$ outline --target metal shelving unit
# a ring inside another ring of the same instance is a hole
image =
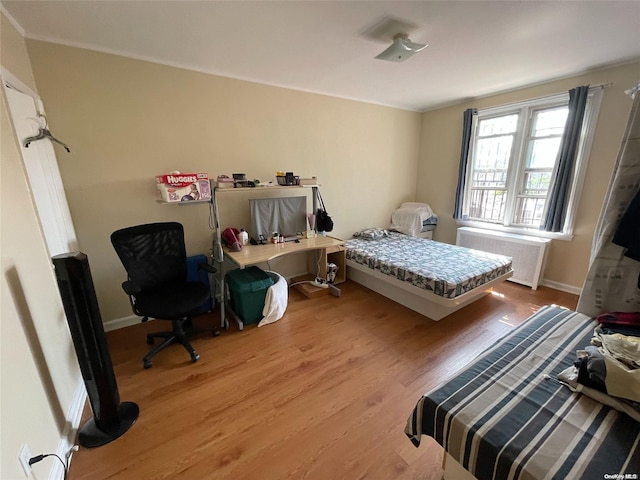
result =
[[[233,311],[227,303],[225,283],[224,258],[225,258],[221,235],[220,224],[220,219],[218,205],[219,202],[218,195],[234,194],[233,192],[246,192],[249,190],[253,193],[274,191],[279,190],[312,189],[313,212],[316,212],[318,205],[317,201],[319,185],[301,185],[281,186],[229,188],[219,188],[215,186],[215,180],[210,180],[211,186],[212,196],[211,200],[212,222],[211,226],[214,231],[211,260],[217,265],[218,274],[217,285],[220,291],[216,293],[216,301],[219,298],[221,322],[221,327],[225,329],[229,329],[229,322],[226,316],[225,312],[227,308],[234,318],[240,330],[243,330],[243,322]]]

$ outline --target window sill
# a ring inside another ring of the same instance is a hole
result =
[[[457,226],[465,226],[510,233],[525,235],[527,236],[544,238],[556,240],[571,241],[574,237],[572,233],[552,232],[546,232],[535,229],[531,229],[516,227],[508,227],[501,225],[479,222],[456,220]]]

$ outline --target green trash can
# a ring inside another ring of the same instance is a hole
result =
[[[232,308],[245,324],[251,324],[258,323],[263,317],[262,313],[264,306],[266,293],[268,289],[274,282],[271,276],[261,269],[254,266],[243,269],[238,269],[230,271],[226,275],[226,280],[229,287]]]

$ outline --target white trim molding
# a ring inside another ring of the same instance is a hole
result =
[[[130,315],[130,316],[119,318],[114,319],[103,322],[103,327],[105,332],[116,330],[130,326],[138,324],[141,322],[141,318],[135,315]]]
[[[81,378],[77,386],[70,406],[67,413],[66,418],[65,427],[57,447],[56,453],[61,459],[66,460],[68,454],[76,443],[76,439],[85,405],[87,396],[84,380]],[[49,475],[49,480],[63,480],[65,477],[62,463],[55,461]],[[72,458],[69,456],[69,465]]]
[[[562,283],[544,279],[541,281],[541,285],[561,291],[577,295],[579,296],[582,292],[582,288]]]

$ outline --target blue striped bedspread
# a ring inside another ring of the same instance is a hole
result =
[[[419,400],[407,422],[405,432],[417,447],[423,434],[431,436],[455,459],[479,480],[530,479],[637,479],[640,474],[640,424],[628,416],[587,397],[573,392],[556,381],[558,373],[573,364],[578,350],[589,344],[596,322],[585,315],[553,306],[548,306],[541,309],[508,335],[481,354],[479,358],[450,380],[426,394]]]
[[[392,232],[389,236],[374,240],[354,238],[345,242],[347,259],[368,267],[383,274],[388,275],[445,298],[454,298],[510,272],[512,263],[511,258],[458,246]]]

